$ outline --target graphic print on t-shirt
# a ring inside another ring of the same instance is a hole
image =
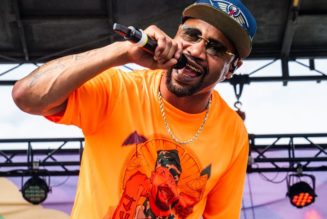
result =
[[[127,160],[121,183],[122,187],[122,195],[119,203],[112,217],[116,219],[143,218],[163,218],[172,219],[177,217],[181,218],[185,218],[192,213],[194,205],[200,200],[204,192],[207,181],[210,177],[211,165],[203,169],[196,157],[190,150],[165,139],[154,139],[133,145],[136,149]]]

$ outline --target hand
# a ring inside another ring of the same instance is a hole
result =
[[[129,60],[132,62],[148,68],[155,69],[157,68],[166,69],[170,68],[177,63],[177,61],[181,55],[182,51],[182,43],[171,38],[160,29],[154,25],[147,27],[144,31],[148,36],[157,41],[157,46],[154,55],[150,54],[146,52],[140,47],[134,44],[130,46],[128,52]]]

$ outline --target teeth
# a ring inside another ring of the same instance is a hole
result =
[[[185,65],[194,71],[198,73],[201,73],[201,70],[198,69],[193,66],[192,66],[188,64]]]

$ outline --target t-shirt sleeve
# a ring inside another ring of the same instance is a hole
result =
[[[234,160],[228,168],[208,195],[207,199],[206,206],[203,216],[206,219],[212,219],[210,218],[219,219],[239,219],[240,217],[241,204],[247,165],[249,147],[248,140],[248,136],[246,130],[242,135],[240,139],[241,148],[239,152]]]
[[[103,72],[97,76],[87,82],[71,93],[69,97],[67,102],[67,106],[63,115],[61,116],[56,115],[50,116],[45,117],[50,120],[57,123],[69,125],[74,125],[81,128],[84,134],[90,134],[96,130],[102,125],[104,118],[106,118],[110,115],[111,111],[110,110],[113,103],[112,97],[116,96],[117,90],[113,88],[113,84],[116,84],[113,81],[115,76],[119,70],[117,69],[110,69]]]

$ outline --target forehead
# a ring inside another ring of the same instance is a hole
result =
[[[222,43],[230,50],[233,51],[235,51],[235,49],[233,45],[229,39],[218,29],[212,25],[204,21],[199,19],[189,18],[183,23],[186,25],[190,27],[196,28],[200,30],[202,34],[203,37],[209,39],[213,39]]]

